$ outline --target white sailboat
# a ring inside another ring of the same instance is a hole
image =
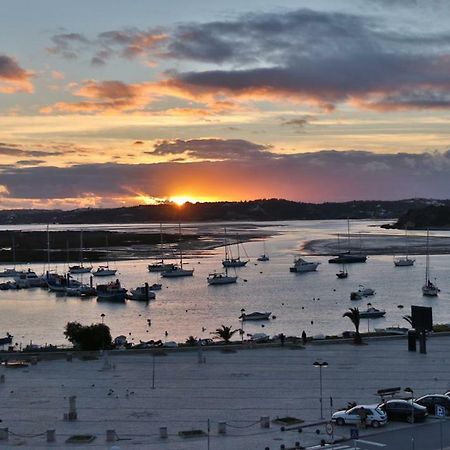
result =
[[[225,272],[218,273],[216,272],[212,273],[207,277],[207,281],[208,285],[219,285],[232,284],[237,282],[237,276],[230,276],[228,273],[228,267],[224,265]],[[228,249],[226,237],[226,232],[225,230],[224,244],[225,260],[228,260]]]
[[[106,234],[106,265],[99,265],[98,267],[93,273],[94,276],[102,277],[113,276],[117,273],[117,269],[111,269],[109,266],[108,256],[109,254],[108,237]]]
[[[427,230],[427,235],[426,266],[425,279],[425,283],[422,287],[422,292],[424,296],[433,297],[437,296],[440,291],[440,290],[430,279],[430,271],[429,248],[429,230]]]
[[[170,270],[174,268],[174,264],[172,263],[165,263],[164,260],[164,246],[163,237],[162,224],[160,224],[160,245],[161,257],[160,261],[157,262],[152,264],[149,264],[148,267],[149,272],[161,272]]]
[[[230,249],[228,248],[225,259],[222,262],[223,267],[228,268],[244,267],[249,261],[249,259],[245,260],[241,260],[240,255],[240,243],[238,237],[236,243],[237,248],[237,252],[238,254],[237,258],[234,258],[232,254]],[[225,231],[225,237],[226,235],[226,229]]]
[[[263,254],[258,257],[257,260],[262,262],[269,261],[270,258],[269,257],[267,254],[266,249],[266,244],[264,240],[263,245]]]
[[[80,235],[80,264],[78,265],[69,266],[69,273],[72,274],[79,274],[90,273],[92,270],[92,266],[84,266],[83,263],[83,230],[81,230]]]
[[[405,255],[404,257],[400,257],[394,258],[394,265],[397,267],[404,267],[413,266],[415,262],[415,259],[409,258],[408,249],[408,242],[407,227],[405,227]]]
[[[179,245],[180,261],[180,265],[173,264],[172,267],[162,272],[161,276],[165,278],[175,278],[182,277],[193,276],[194,269],[187,269],[183,268],[183,258],[181,240],[181,224],[179,224]]]

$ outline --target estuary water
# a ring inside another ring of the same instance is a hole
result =
[[[162,291],[156,291],[156,299],[148,303],[129,301],[123,304],[97,302],[96,298],[82,299],[57,295],[42,289],[0,291],[0,337],[9,332],[14,335],[14,342],[20,344],[67,344],[63,334],[67,321],[78,321],[84,324],[100,322],[102,314],[114,337],[123,334],[133,343],[156,339],[184,342],[189,336],[208,338],[211,332],[222,324],[240,328],[239,314],[243,307],[247,313],[270,311],[276,318],[263,323],[244,323],[245,333],[263,332],[271,336],[280,333],[299,336],[304,329],[309,336],[320,334],[338,334],[353,329],[350,320],[341,316],[348,308],[357,306],[364,310],[369,302],[378,308],[387,310],[385,318],[361,322],[361,330],[407,325],[402,316],[410,313],[410,305],[433,306],[434,323],[450,323],[450,255],[431,255],[431,272],[441,290],[439,297],[430,299],[422,296],[421,289],[425,274],[425,256],[416,256],[415,267],[394,268],[391,254],[370,256],[367,263],[348,265],[348,279],[338,280],[335,274],[341,267],[329,263],[326,256],[306,256],[307,259],[321,262],[317,272],[298,274],[288,272],[295,256],[299,256],[305,242],[315,239],[336,239],[336,233],[345,234],[347,230],[347,221],[291,221],[283,222],[232,224],[215,223],[183,225],[183,232],[196,233],[206,229],[210,232],[222,233],[225,224],[245,238],[246,230],[260,229],[261,234],[267,234],[265,245],[271,261],[259,262],[255,259],[263,252],[263,240],[259,239],[243,244],[250,260],[246,267],[237,269],[238,280],[237,284],[222,286],[208,286],[206,279],[210,272],[222,270],[223,247],[200,251],[185,250],[186,266],[195,269],[193,277],[159,280],[163,285]],[[151,259],[113,262],[109,265],[118,268],[117,276],[128,290],[146,282],[152,284],[157,281],[157,275],[147,271]],[[158,232],[159,224],[117,225],[88,225],[51,227],[58,229],[99,229]],[[401,240],[403,231],[379,229],[381,222],[367,221],[352,221],[352,232],[376,235],[397,235]],[[350,301],[350,292],[357,289],[360,284],[376,290],[376,295],[359,301]],[[7,229],[45,229],[44,226],[20,226]],[[450,231],[433,232],[435,236],[450,237]],[[42,265],[31,266],[38,274],[42,272]],[[93,279],[100,284],[107,280]],[[364,248],[364,237],[360,242]]]

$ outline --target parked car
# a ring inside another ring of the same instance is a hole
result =
[[[347,410],[344,410],[335,412],[332,416],[332,421],[338,425],[353,424],[357,424],[361,423],[361,419],[360,410],[363,409],[367,412],[366,424],[371,426],[377,428],[382,425],[385,425],[387,421],[387,414],[375,405],[357,405]]]
[[[416,403],[427,408],[429,414],[434,415],[436,406],[443,406],[446,410],[446,415],[450,415],[450,397],[446,395],[438,394],[428,394],[430,395],[425,395],[415,400],[415,404]]]
[[[428,414],[427,408],[416,403],[415,402],[411,403],[411,400],[397,399],[392,399],[384,402],[377,406],[387,414],[388,420],[397,420],[406,421],[410,423],[412,422],[412,417],[414,417],[414,422],[416,422],[424,420]]]

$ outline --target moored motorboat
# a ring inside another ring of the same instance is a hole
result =
[[[21,271],[19,271],[14,268],[5,268],[4,270],[0,272],[0,277],[8,278],[7,277],[13,278],[25,272]]]
[[[46,282],[45,276],[39,277],[35,272],[30,269],[26,271],[18,274],[14,279],[15,282],[20,289],[24,288],[43,287],[47,285],[47,280]]]
[[[316,271],[318,266],[319,266],[320,262],[309,262],[304,259],[300,257],[294,260],[294,266],[290,267],[290,272],[300,273],[305,272]]]
[[[359,287],[358,291],[361,295],[365,297],[370,296],[376,295],[374,294],[376,293],[374,289],[364,287],[363,285],[359,285]]]
[[[364,311],[360,311],[359,317],[364,319],[379,318],[383,317],[386,313],[386,311],[384,310],[380,310],[374,307],[369,307]]]
[[[97,296],[99,301],[125,302],[126,294],[127,290],[121,287],[119,280],[102,285],[97,285],[96,289],[97,291]]]
[[[243,313],[238,318],[244,321],[250,321],[265,320],[269,320],[270,318],[271,312],[253,312],[249,314]]]
[[[126,297],[130,300],[143,301],[147,301],[152,300],[156,298],[156,294],[152,291],[149,288],[148,284],[145,284],[147,285],[136,287],[138,288],[132,289],[130,290],[130,294]]]

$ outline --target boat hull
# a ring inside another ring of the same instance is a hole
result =
[[[223,267],[230,268],[244,267],[249,262],[248,260],[244,261],[235,259],[237,260],[223,260],[222,263]]]
[[[367,256],[365,255],[356,255],[342,254],[328,260],[329,263],[341,264],[362,263],[366,262],[367,260]]]
[[[161,273],[161,276],[165,278],[175,278],[193,276],[194,269],[181,269],[177,268],[177,269],[164,272]]]
[[[93,276],[99,277],[103,277],[112,276],[116,275],[117,270],[107,269],[105,270],[93,272]]]
[[[300,266],[296,266],[290,267],[290,272],[296,273],[300,273],[316,271],[319,264],[314,262],[315,263],[310,263],[304,264]]]
[[[244,321],[252,321],[269,320],[271,312],[266,312],[268,313],[255,313],[247,314],[243,314],[238,318]]]
[[[223,285],[236,283],[237,279],[237,277],[236,276],[218,275],[214,275],[207,278],[208,285]]]

